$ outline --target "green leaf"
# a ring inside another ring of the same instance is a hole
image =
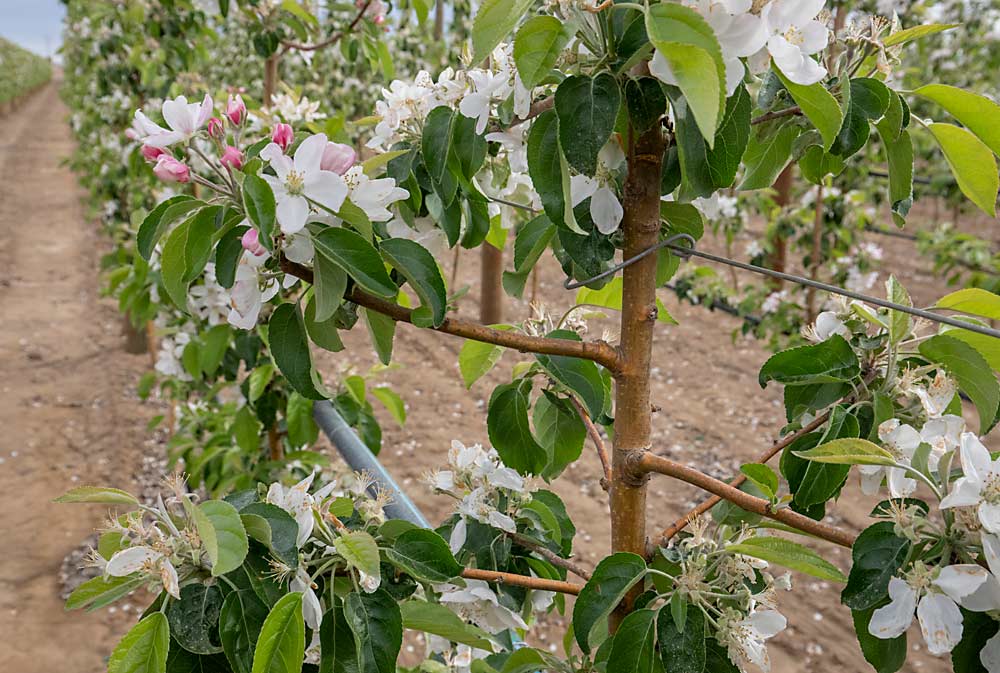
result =
[[[396,673],[396,662],[402,641],[402,619],[399,606],[396,601],[386,590],[380,589],[374,593],[370,594],[349,593],[345,602],[345,611],[350,628],[354,634],[360,666],[359,673]]]
[[[911,329],[912,321],[910,315],[901,311],[890,310],[889,319],[889,336],[890,344],[896,345],[908,335]],[[891,276],[886,282],[887,297],[889,301],[912,308],[912,301],[906,289],[896,280],[895,276]]]
[[[946,295],[937,301],[935,308],[948,309],[991,319],[991,320],[1000,319],[1000,295],[988,291],[981,288],[966,288]]]
[[[515,64],[524,86],[530,90],[537,86],[551,71],[563,49],[574,34],[573,23],[561,21],[553,16],[534,16],[523,24],[515,36],[513,53]]]
[[[839,335],[834,335],[821,343],[794,348],[779,352],[767,360],[759,372],[759,384],[763,387],[771,380],[787,385],[795,385],[849,381],[860,374],[860,366],[856,354],[844,338]]]
[[[564,200],[564,188],[563,159],[559,149],[559,120],[554,110],[548,110],[537,116],[531,126],[527,140],[527,162],[532,183],[540,198],[546,215],[551,222],[560,225],[565,221],[567,211],[571,211]]]
[[[252,673],[297,673],[301,671],[305,648],[305,628],[302,611],[303,594],[297,592],[291,592],[286,594],[274,604],[263,624],[254,651]]]
[[[721,50],[712,28],[696,10],[675,3],[658,3],[648,7],[646,11],[646,29],[649,39],[669,65],[692,112],[695,120],[709,147],[713,147],[716,131],[725,100],[725,66]]]
[[[803,177],[812,184],[822,184],[827,175],[839,175],[844,169],[846,165],[840,157],[824,151],[820,145],[811,145],[805,151],[798,163]]]
[[[439,183],[444,179],[451,145],[452,125],[456,113],[451,109],[445,106],[438,106],[430,111],[425,121],[421,142],[421,151],[428,174],[435,183]]]
[[[559,122],[559,137],[563,155],[571,166],[585,175],[592,176],[596,171],[598,154],[610,137],[618,112],[621,96],[617,81],[613,76],[607,73],[602,73],[593,78],[584,76],[571,76],[561,82],[555,93],[555,109]]]
[[[874,524],[863,531],[856,540],[852,549],[853,563],[846,586],[841,593],[841,602],[853,610],[866,610],[876,606],[888,597],[888,587],[889,581],[901,567],[907,558],[911,544],[907,539],[895,536],[895,523],[886,521]]]
[[[505,464],[523,474],[539,474],[545,467],[547,456],[546,452],[537,442],[532,434],[528,417],[529,399],[532,384],[530,378],[499,386],[494,391],[489,401],[487,415],[488,434],[491,442]]]
[[[957,23],[955,24],[929,24],[919,25],[897,31],[886,37],[883,41],[884,46],[889,47],[903,44],[927,36],[951,29],[961,25]]]
[[[81,583],[68,597],[65,606],[66,610],[86,608],[90,611],[103,607],[127,595],[142,585],[145,581],[140,577],[131,576],[106,578],[99,576]]]
[[[838,568],[821,557],[815,552],[803,545],[778,537],[753,537],[734,545],[727,545],[727,551],[746,555],[780,565],[821,579],[838,582],[846,582],[847,578]]]
[[[505,349],[501,346],[466,339],[459,353],[459,368],[466,387],[470,388],[479,379],[491,370],[499,361]],[[512,329],[509,325],[492,326],[499,329]]]
[[[315,319],[316,309],[316,297],[314,296],[307,302],[303,317],[304,323],[308,336],[316,345],[325,350],[333,352],[338,352],[345,349],[337,328],[339,323],[335,315],[324,322],[319,322]]]
[[[218,628],[223,599],[222,592],[217,585],[206,585],[195,583],[182,587],[180,600],[169,602],[166,613],[171,635],[181,647],[192,653],[206,655],[222,652],[223,649],[219,641]]]
[[[643,133],[657,123],[666,112],[667,101],[660,82],[652,77],[641,77],[637,79],[627,79],[624,89],[626,104],[629,117],[634,133]]]
[[[890,205],[894,222],[898,226],[902,226],[913,202],[913,147],[909,131],[903,129],[896,140],[890,140],[882,133],[882,138],[886,153],[888,165]],[[883,126],[879,126],[880,134]]]
[[[748,146],[743,158],[745,169],[744,178],[738,189],[742,191],[746,191],[770,188],[790,160],[793,142],[801,130],[793,125],[786,125],[764,138],[759,138],[757,134],[751,135]]]
[[[230,503],[219,500],[210,500],[201,503],[190,510],[195,513],[195,521],[198,532],[212,565],[212,575],[217,576],[225,574],[241,566],[248,551],[248,539],[238,511]]]
[[[87,503],[117,505],[138,505],[139,501],[136,497],[122,490],[113,488],[90,486],[84,486],[72,489],[53,501],[57,503]]]
[[[390,279],[378,250],[358,233],[342,227],[328,227],[312,237],[316,252],[341,268],[365,290],[382,298],[393,299],[397,296],[398,288]]]
[[[248,535],[260,542],[266,547],[280,560],[290,567],[295,568],[298,564],[298,547],[297,543],[298,525],[295,519],[283,509],[269,503],[257,502],[248,505],[240,510],[241,519]]]
[[[122,638],[108,660],[108,673],[164,673],[170,644],[170,631],[167,619],[161,612],[153,612],[138,623]]]
[[[868,440],[857,438],[841,438],[827,442],[809,450],[792,452],[797,456],[806,460],[824,463],[844,465],[892,465],[896,463],[891,453]]]
[[[661,659],[665,670],[675,673],[700,673],[706,669],[706,633],[703,613],[699,609],[688,610],[684,622],[683,631],[679,630],[671,613],[669,604],[660,609],[657,619],[657,633]]]
[[[823,139],[823,149],[829,152],[843,124],[844,114],[838,102],[828,90],[819,82],[809,85],[802,85],[793,82],[786,77],[775,64],[773,70],[804,114],[820,133]]]
[[[1000,624],[989,613],[975,612],[962,608],[961,612],[962,616],[962,632],[961,641],[952,649],[951,658],[954,673],[989,673],[989,669],[984,666],[981,654],[988,641],[994,637],[1000,628]],[[905,638],[903,643],[905,647]]]
[[[579,415],[569,402],[558,397],[546,390],[545,393],[536,400],[532,416],[539,444],[544,448],[548,456],[547,465],[542,473],[543,477],[550,480],[558,476],[571,463],[576,461],[581,456],[586,436],[586,428]]]
[[[618,552],[603,559],[594,570],[592,577],[581,590],[574,605],[573,614],[574,635],[582,651],[589,654],[591,650],[591,642],[597,630],[605,628],[604,621],[622,600],[630,588],[644,576],[646,571],[646,564],[642,557],[628,552]]]
[[[387,550],[387,558],[416,578],[422,581],[437,583],[445,582],[460,575],[463,567],[455,560],[446,541],[433,530],[415,529],[403,533],[397,537],[392,547]]]
[[[169,226],[175,221],[192,210],[205,204],[187,195],[178,195],[167,199],[158,204],[144,219],[139,228],[136,238],[136,249],[146,261],[150,260],[153,250]]]
[[[344,610],[338,606],[327,611],[322,620],[319,634],[321,647],[319,673],[359,673],[358,650],[353,632],[351,630]]]
[[[681,177],[678,198],[683,201],[709,196],[715,189],[715,181],[709,164],[706,143],[693,115],[692,110],[687,101],[676,87],[665,87],[672,104],[676,142],[675,146]]]
[[[452,122],[450,151],[448,159],[450,171],[462,182],[466,192],[473,192],[470,181],[481,168],[487,153],[487,143],[483,134],[476,133],[477,120],[460,114],[455,114]],[[473,247],[471,244],[465,247]]]
[[[431,324],[436,328],[444,321],[447,308],[447,293],[444,280],[433,255],[417,242],[401,238],[392,238],[381,241],[380,247],[383,257],[406,278],[422,302],[422,306],[430,310],[432,317]]]
[[[404,629],[420,631],[439,636],[453,642],[492,652],[493,646],[486,633],[477,627],[462,620],[451,610],[443,605],[419,600],[411,600],[399,604]]]
[[[312,416],[313,408],[313,401],[307,399],[291,390],[288,396],[285,415],[287,427],[287,436],[291,446],[296,447],[311,446],[318,440],[318,428]]]
[[[269,250],[273,249],[273,236],[275,232],[276,216],[276,207],[275,198],[270,186],[264,179],[256,175],[245,175],[242,187],[242,193],[244,209],[247,217],[259,232],[259,239],[262,245]]]
[[[379,386],[371,390],[372,395],[383,404],[400,426],[404,426],[406,419],[406,406],[401,396],[392,389],[386,386]]]
[[[877,673],[894,673],[899,670],[905,662],[907,653],[906,643],[907,639],[905,633],[895,638],[889,639],[882,639],[872,635],[869,631],[869,624],[875,608],[864,610],[852,610],[853,623],[864,658],[870,663]]]
[[[966,129],[944,123],[933,123],[927,126],[940,146],[962,192],[982,210],[992,217],[996,217],[996,201],[1000,184],[995,157],[988,146]]]
[[[977,350],[987,362],[992,370],[996,372],[1000,370],[1000,341],[994,337],[961,329],[956,328],[949,329],[943,334],[958,339],[968,344]]]
[[[480,6],[473,20],[472,31],[473,63],[479,63],[485,60],[499,43],[505,40],[518,24],[522,17],[533,4],[532,0],[485,0]]]
[[[351,566],[368,575],[375,576],[380,576],[380,555],[378,545],[371,535],[363,531],[354,531],[341,534],[334,540],[334,546],[337,551],[347,562]]]
[[[311,358],[304,323],[297,304],[285,303],[277,307],[271,316],[268,330],[270,350],[275,363],[288,382],[295,390],[308,399],[316,400],[325,399],[325,395],[318,391],[314,382]]]
[[[510,295],[520,298],[523,294],[524,288],[530,273],[556,233],[556,229],[547,216],[543,214],[530,220],[519,227],[517,231],[514,246],[514,272],[505,271],[503,277],[503,285],[506,292]],[[494,245],[499,249],[503,247]]]
[[[928,84],[920,87],[913,91],[914,94],[935,102],[946,110],[996,154],[1000,154],[1000,105],[981,95],[955,87],[941,84]]]
[[[373,345],[380,362],[384,365],[389,365],[392,357],[393,343],[396,323],[392,318],[376,311],[369,311],[363,308],[359,310],[363,318]]]
[[[572,393],[580,399],[591,419],[599,419],[604,409],[605,393],[603,379],[595,362],[568,356],[536,354],[536,359],[551,377],[564,386]],[[570,338],[570,334],[575,337],[575,333],[559,330],[549,334],[547,338]]]
[[[323,323],[329,320],[342,304],[348,281],[348,276],[344,269],[324,255],[315,255],[313,260],[315,293],[314,298],[315,303],[314,316],[315,323]]]
[[[219,626],[220,637],[226,657],[235,673],[252,673],[253,656],[259,634],[268,615],[268,608],[256,595],[253,591],[232,591],[225,597],[220,615]]]
[[[976,406],[980,416],[980,433],[986,433],[996,417],[1000,400],[1000,385],[983,356],[971,346],[965,342],[942,333],[922,342],[919,347],[919,353],[932,363],[940,364],[956,379],[961,390],[966,393]]]
[[[656,611],[649,609],[639,609],[627,615],[615,633],[607,663],[607,670],[635,673],[653,673],[656,654],[655,650],[656,630]],[[672,664],[670,670],[674,670]]]
[[[779,483],[777,474],[769,467],[760,463],[749,463],[741,466],[740,470],[746,477],[760,488],[769,498],[773,498],[777,494]]]
[[[231,289],[235,282],[235,276],[238,265],[243,256],[242,237],[251,228],[244,225],[238,225],[228,230],[220,239],[216,247],[215,266],[216,281],[225,289]]]
[[[215,231],[215,218],[221,208],[220,206],[212,206],[203,209],[174,229],[167,238],[164,244],[161,257],[161,275],[164,287],[173,303],[182,311],[187,312],[187,289],[191,281],[202,272],[211,252],[213,235]]]
[[[723,117],[715,136],[714,146],[707,150],[706,157],[709,173],[716,188],[727,188],[733,185],[736,174],[748,145],[751,131],[751,115],[752,103],[745,87],[741,85],[727,101]]]
[[[845,90],[845,109],[843,123],[830,151],[834,154],[846,159],[861,149],[867,142],[870,135],[869,121],[878,121],[890,107],[891,92],[882,81],[871,78],[857,78],[850,81],[849,90]]]

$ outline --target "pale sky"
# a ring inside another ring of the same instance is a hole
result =
[[[45,55],[53,55],[61,43],[62,23],[65,14],[65,6],[58,0],[0,0],[0,35],[34,52]]]

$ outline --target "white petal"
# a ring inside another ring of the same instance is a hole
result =
[[[575,175],[570,178],[570,190],[572,207],[574,207],[588,198],[592,197],[599,185],[596,179],[583,175]]]
[[[950,597],[956,601],[974,592],[987,580],[988,574],[985,569],[975,564],[953,564],[942,569],[937,579],[932,582]]]
[[[931,654],[940,655],[951,651],[961,639],[963,618],[959,609],[953,600],[942,594],[931,593],[921,599],[917,608],[917,615],[928,650]]]
[[[322,160],[322,157],[327,145],[327,135],[320,133],[311,136],[302,141],[296,150],[294,157],[294,162],[295,170],[308,176],[319,171]]]
[[[163,554],[145,546],[136,546],[127,548],[115,553],[108,562],[105,569],[106,575],[121,577],[129,575],[142,569],[144,565],[160,558]]]
[[[989,533],[981,533],[981,539],[985,558],[989,567],[991,572],[995,575],[1000,576],[1000,537]]]
[[[1000,533],[1000,504],[993,504],[984,501],[979,504],[978,512],[980,521],[985,529],[991,533]]]
[[[787,624],[786,618],[778,612],[773,610],[759,610],[750,615],[749,620],[756,631],[765,638],[769,638],[784,630]]]
[[[746,72],[746,69],[739,57],[733,57],[725,60],[726,90],[726,96],[728,97],[734,94],[743,80]]]
[[[763,48],[767,40],[767,34],[763,23],[758,16],[748,13],[734,12],[735,16],[726,29],[724,36],[720,36],[724,53],[738,57],[749,57]]]
[[[649,63],[649,70],[652,75],[667,84],[673,85],[677,85],[678,82],[669,64],[664,56],[659,51],[655,51],[653,57]]]
[[[322,608],[319,600],[315,593],[311,588],[307,587],[303,592],[303,596],[302,609],[304,621],[309,628],[316,632],[320,627],[323,616]]]
[[[185,135],[190,134],[194,129],[194,120],[191,116],[186,98],[180,95],[177,99],[163,101],[161,110],[163,117],[171,129]]]
[[[886,469],[888,477],[887,481],[890,493],[893,498],[902,498],[911,495],[916,489],[917,483],[914,479],[906,476],[906,471],[901,468],[890,467]]]
[[[980,481],[984,481],[989,473],[992,461],[989,451],[981,442],[976,435],[970,432],[964,432],[960,437],[961,448],[960,452],[963,470],[964,474],[968,477],[973,477]]]
[[[877,638],[886,639],[892,639],[904,633],[912,622],[917,598],[917,592],[900,578],[895,577],[890,580],[889,587],[889,593],[891,600],[889,604],[875,610],[869,624],[869,633]]]
[[[305,225],[308,217],[309,209],[309,205],[305,198],[298,196],[288,196],[278,202],[276,210],[277,219],[280,225],[282,232],[289,235],[299,232]]]
[[[166,592],[176,599],[180,600],[180,593],[178,575],[175,568],[166,558],[162,560],[160,568],[161,581]]]
[[[464,517],[460,517],[458,522],[455,525],[450,535],[449,546],[452,554],[457,554],[461,549],[465,543],[467,535],[467,524]]]
[[[826,47],[829,41],[829,31],[824,24],[818,21],[810,21],[800,27],[803,38],[803,42],[800,48],[806,54],[814,54],[820,51]]]
[[[773,0],[770,5],[769,25],[774,28],[783,31],[790,26],[802,26],[814,18],[824,7],[826,0]]]
[[[980,500],[982,482],[969,477],[963,477],[955,481],[952,485],[951,491],[948,494],[941,502],[940,507],[944,508],[968,506],[976,505]]]
[[[612,233],[618,229],[623,217],[623,209],[613,191],[606,187],[600,187],[594,194],[591,200],[590,207],[591,216],[599,232],[606,235]]]
[[[1000,610],[1000,582],[990,573],[985,582],[973,592],[958,601],[960,606],[968,610],[976,612],[987,612]]]
[[[1000,673],[1000,631],[988,640],[986,644],[980,652],[980,660],[983,666],[987,669],[988,673]]]
[[[884,470],[882,466],[861,465],[859,469],[861,477],[860,483],[862,492],[866,495],[873,495],[877,494],[881,485],[884,475]]]
[[[311,199],[334,211],[339,211],[348,193],[348,186],[342,177],[331,171],[318,171],[314,173],[308,174],[304,187],[304,193]]]

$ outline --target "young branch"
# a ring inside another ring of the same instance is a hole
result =
[[[614,347],[604,341],[579,341],[531,336],[511,331],[497,330],[478,323],[454,318],[445,318],[441,325],[429,329],[485,343],[489,343],[525,352],[574,357],[593,361],[607,368],[613,373],[617,372],[620,366],[618,353]],[[412,311],[395,303],[375,296],[355,287],[344,298],[359,305],[387,316],[398,322],[412,323]],[[307,282],[313,283],[313,270],[282,257],[279,263],[282,270]]]
[[[848,532],[812,519],[787,509],[773,509],[769,501],[755,497],[697,470],[665,458],[645,453],[635,466],[642,471],[662,474],[676,478],[701,488],[735,504],[746,510],[783,523],[791,527],[814,536],[848,548],[852,547],[856,536]]]
[[[321,49],[336,43],[355,28],[364,16],[373,0],[365,0],[355,17],[345,30],[339,31],[325,40],[315,44],[310,45],[286,41],[282,41],[283,51],[287,51],[293,49],[301,51],[313,51]]]
[[[563,558],[551,550],[523,535],[516,533],[507,533],[508,537],[517,544],[538,554],[543,557],[553,565],[564,569],[588,581],[591,579],[592,573],[571,561]]]
[[[786,109],[766,113],[751,120],[751,125],[757,125],[776,119],[788,116],[802,115],[802,109],[798,106],[794,106]]]
[[[479,569],[468,568],[463,570],[462,577],[468,579],[474,579],[497,583],[503,583],[532,589],[578,595],[583,585],[557,580],[551,580],[516,574],[497,571],[490,571]]]
[[[770,447],[757,456],[755,463],[765,464],[780,452],[803,436],[820,428],[829,418],[829,412],[825,412],[799,430],[776,442]],[[717,495],[713,495],[692,509],[668,527],[662,531],[659,545],[664,545],[673,537],[687,526],[692,520],[705,513],[724,499]],[[747,477],[741,473],[727,484],[736,489],[745,482]]]
[[[598,429],[578,400],[574,396],[570,396],[570,401],[578,413],[586,428],[588,434],[595,446],[598,455],[602,465],[604,475],[601,484],[605,491],[609,489],[612,478],[612,474],[611,461],[605,444]]]

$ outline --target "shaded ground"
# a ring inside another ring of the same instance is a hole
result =
[[[121,610],[88,615],[64,612],[59,594],[60,566],[64,556],[100,524],[105,514],[101,506],[56,505],[50,501],[75,484],[108,483],[130,489],[131,475],[140,462],[147,435],[144,426],[155,411],[134,398],[136,380],[149,365],[148,355],[126,355],[122,349],[121,324],[113,301],[99,299],[98,262],[103,243],[81,208],[82,192],[70,170],[59,163],[72,151],[72,141],[56,86],[50,84],[1,121],[5,132],[0,140],[0,302],[0,525],[4,551],[0,561],[0,632],[3,645],[0,669],[22,673],[87,673],[104,670],[106,655],[133,619],[123,617]]]

